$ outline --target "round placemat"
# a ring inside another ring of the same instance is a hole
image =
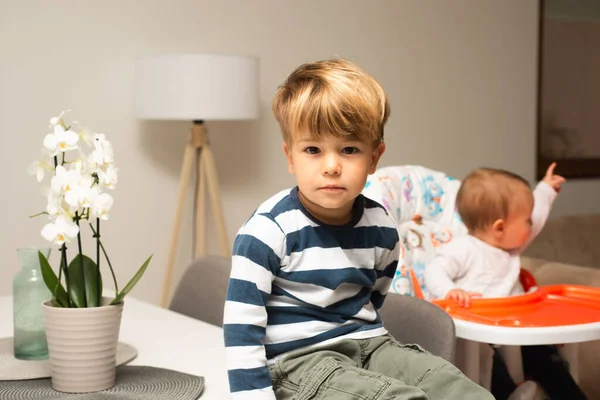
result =
[[[31,379],[48,378],[51,376],[50,365],[48,360],[19,360],[14,357],[13,342],[13,337],[0,338],[0,381],[27,380]],[[137,349],[131,345],[125,343],[119,342],[117,348],[116,365],[122,365],[134,359],[137,355]]]
[[[82,394],[71,394],[58,392],[51,389],[51,379],[41,379],[26,381],[6,381],[0,382],[0,400],[18,399],[23,400],[35,400],[48,399],[52,400],[65,399],[96,400],[193,400],[199,399],[204,387],[204,378],[171,370],[145,366],[122,366],[117,368],[116,385],[112,388],[104,391]]]

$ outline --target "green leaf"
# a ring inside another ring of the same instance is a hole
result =
[[[77,307],[85,307],[83,281],[82,276],[85,271],[85,296],[87,300],[87,307],[98,307],[100,304],[100,299],[102,291],[102,281],[101,277],[98,273],[98,268],[95,262],[87,256],[78,254],[73,259],[68,266],[69,284],[69,289],[71,297],[74,301]]]
[[[68,303],[66,291],[56,276],[44,254],[38,251],[38,255],[42,274],[45,284],[52,293],[56,301],[56,304],[62,307],[67,307]]]
[[[126,295],[128,294],[142,277],[153,256],[152,254],[144,263],[137,272],[127,284],[115,298],[110,304],[112,305],[121,303]]]

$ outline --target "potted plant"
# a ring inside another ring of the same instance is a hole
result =
[[[113,268],[101,238],[101,222],[108,219],[113,200],[108,191],[115,189],[118,176],[112,146],[104,134],[94,133],[87,128],[76,123],[72,127],[64,122],[64,112],[50,120],[51,132],[44,137],[42,155],[29,167],[29,173],[37,176],[38,182],[42,182],[47,172],[51,175],[47,192],[47,206],[45,211],[36,215],[47,215],[50,221],[41,230],[42,237],[59,247],[61,257],[56,275],[45,255],[40,252],[39,257],[43,279],[53,297],[42,305],[52,374],[52,387],[57,391],[82,393],[103,390],[114,386],[116,370],[116,352],[124,297],[129,293],[143,275],[152,257],[148,258],[133,277],[123,288],[119,289]],[[102,257],[110,271],[115,289],[115,298],[102,297],[102,276],[100,268]],[[84,254],[81,237],[84,229],[96,239],[92,258]]]

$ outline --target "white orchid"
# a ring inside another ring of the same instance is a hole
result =
[[[75,149],[77,148],[77,144],[79,140],[79,136],[71,129],[67,130],[61,125],[53,125],[54,132],[46,135],[43,143],[45,148],[54,156],[60,152],[64,152]]]
[[[86,126],[83,126],[78,129],[77,130],[80,141],[81,141],[87,145],[90,146],[92,145],[94,133],[91,130],[91,129]],[[74,124],[79,124],[76,122],[74,122]]]
[[[102,192],[107,189],[115,189],[118,178],[118,169],[115,164],[112,144],[103,133],[93,133],[89,128],[76,122],[67,125],[63,120],[66,109],[58,116],[50,119],[50,127],[54,130],[44,138],[44,146],[41,156],[28,167],[28,174],[36,176],[38,183],[42,181],[46,171],[54,171],[45,195],[47,200],[46,208],[44,213],[49,215],[51,222],[45,225],[41,233],[47,240],[60,244],[67,242],[78,234],[77,221],[96,219],[107,220],[114,201],[111,195]],[[55,156],[62,152],[60,159]]]
[[[52,217],[55,217],[64,212],[62,205],[63,198],[59,195],[51,190],[48,190],[46,194],[47,200],[46,212]]]
[[[81,173],[83,172],[85,167],[85,163],[83,158],[78,158],[80,159],[74,159],[76,160],[70,162],[70,170],[77,171],[78,171]]]
[[[52,242],[58,245],[62,245],[63,243],[68,242],[75,238],[79,232],[79,227],[71,219],[64,215],[60,215],[56,217],[55,221],[45,225],[41,232],[42,236],[47,240]]]
[[[77,133],[79,137],[79,141],[87,145],[88,146],[92,146],[93,139],[94,133],[90,128],[82,124],[78,121],[72,121],[70,124],[70,129]],[[63,123],[61,119],[61,123],[64,127],[64,121]]]
[[[55,168],[56,174],[51,180],[50,185],[52,191],[58,194],[67,194],[71,190],[79,186],[81,179],[81,174],[79,170],[73,169],[67,171],[61,164]]]
[[[114,163],[114,153],[112,145],[106,138],[104,134],[94,134],[93,144],[94,150],[90,156],[90,163],[96,164],[99,169],[103,167]]]
[[[85,209],[91,207],[93,200],[100,193],[98,186],[94,186],[95,180],[92,176],[86,175],[81,177],[80,181],[75,185],[71,186],[69,190],[65,192],[65,202],[74,210],[81,208]]]
[[[91,266],[94,273],[85,272],[85,279],[69,279],[69,274],[60,274],[52,281],[46,280],[46,284],[53,294],[53,300],[58,307],[97,307],[102,305],[102,293],[97,291],[101,279],[100,262],[102,254],[114,279],[116,296],[110,304],[119,304],[144,273],[152,257],[148,258],[125,287],[119,291],[113,267],[101,241],[100,230],[100,221],[108,219],[114,202],[112,195],[102,192],[106,189],[115,189],[118,177],[118,169],[115,165],[113,147],[104,134],[95,134],[88,128],[76,122],[66,124],[63,118],[65,110],[58,116],[50,119],[50,127],[54,133],[47,134],[43,141],[44,150],[41,157],[29,166],[28,173],[36,176],[38,182],[43,181],[46,169],[53,171],[48,184],[44,186],[43,192],[47,200],[45,211],[31,216],[49,215],[49,221],[41,231],[41,235],[47,240],[61,247],[61,266],[64,262],[69,263],[67,253],[67,243],[77,239],[75,244],[69,247],[69,253],[75,250],[76,254],[71,263],[79,257],[87,266]],[[96,243],[96,261],[85,255],[81,231],[91,232]],[[39,259],[45,277],[54,272],[48,260]],[[95,291],[97,295],[89,295]],[[84,229],[89,225],[90,229]]]
[[[98,218],[102,220],[108,220],[108,212],[112,207],[114,201],[111,195],[107,193],[101,193],[94,198],[92,205],[90,209],[92,217]]]
[[[115,189],[118,179],[118,168],[113,165],[108,165],[104,171],[100,170],[98,173],[99,181],[100,184],[109,189]]]
[[[49,122],[50,122],[50,127],[53,127],[57,125],[62,125],[63,123],[62,118],[65,113],[71,111],[70,109],[65,109],[67,110],[63,110],[58,117],[52,117]]]
[[[35,175],[38,182],[42,181],[45,175],[45,170],[53,170],[55,166],[51,165],[51,161],[50,154],[46,151],[42,151],[40,157],[32,162],[28,168],[26,172],[30,175]]]

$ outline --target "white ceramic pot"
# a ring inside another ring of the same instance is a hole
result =
[[[104,390],[114,386],[116,374],[116,352],[118,341],[123,304],[115,305],[108,305],[112,299],[104,297],[102,301],[103,306],[92,308],[67,308],[53,307],[51,301],[42,304],[49,352],[49,360],[51,368],[52,389],[62,392],[75,393],[84,393]]]

